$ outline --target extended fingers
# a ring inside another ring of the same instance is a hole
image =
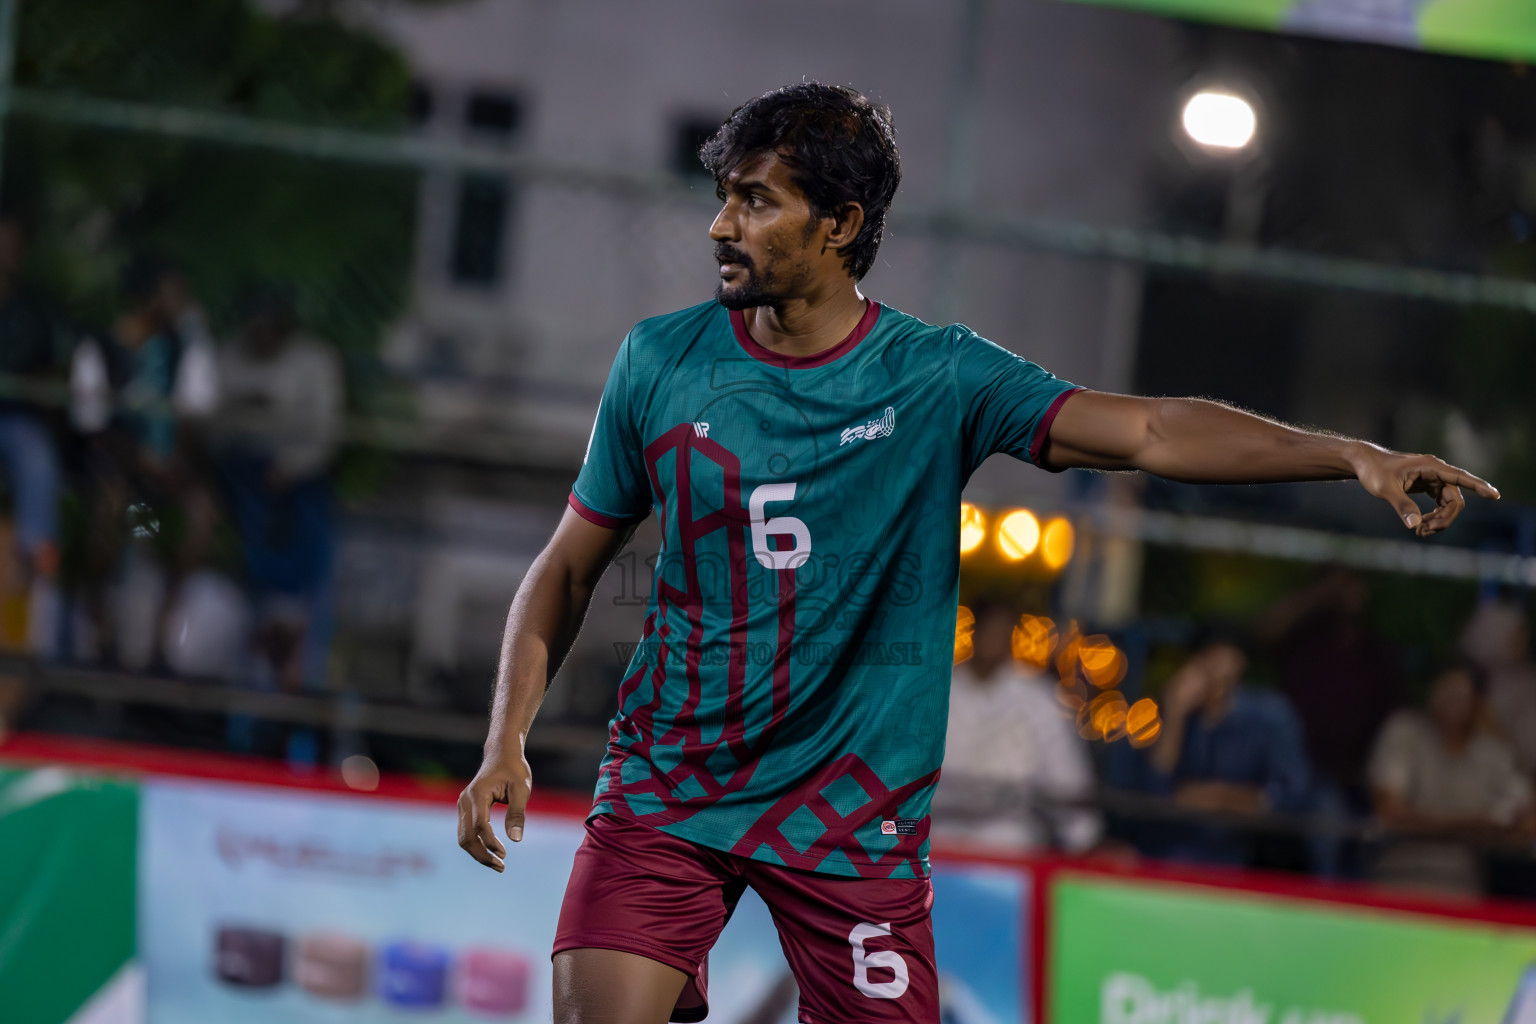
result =
[[[1480,496],[1492,500],[1498,500],[1501,496],[1499,491],[1485,480],[1460,468],[1446,463],[1430,456],[1421,464],[1412,467],[1411,473],[1417,482],[1410,480],[1410,489],[1427,490],[1436,484],[1469,489]]]

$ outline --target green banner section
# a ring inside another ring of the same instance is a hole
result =
[[[1059,881],[1054,889],[1053,946],[1048,1021],[1053,1024],[1485,1024],[1536,1024],[1536,932],[1300,901],[1282,902],[1232,891],[1077,879]]]
[[[79,776],[55,767],[26,771],[0,769],[0,1020],[7,1024],[62,1024],[134,956],[138,800],[137,787]]]
[[[1074,0],[1082,2],[1129,8],[1155,14],[1221,22],[1242,27],[1294,32],[1413,47],[1467,56],[1516,61],[1536,61],[1536,3],[1531,0]]]

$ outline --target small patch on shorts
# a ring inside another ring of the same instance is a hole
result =
[[[881,822],[881,834],[886,835],[918,835],[919,819],[888,819]]]

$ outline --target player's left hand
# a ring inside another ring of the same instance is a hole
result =
[[[1497,500],[1500,496],[1498,490],[1480,478],[1431,455],[1413,455],[1372,448],[1363,452],[1355,462],[1358,481],[1368,492],[1392,505],[1405,525],[1422,538],[1442,531],[1455,520],[1465,505],[1462,488],[1468,488],[1480,496]],[[1435,507],[1425,514],[1410,495],[1419,493],[1428,494],[1435,502]]]

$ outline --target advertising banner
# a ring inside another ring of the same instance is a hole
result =
[[[1077,0],[1142,10],[1150,13],[1223,22],[1237,26],[1329,36],[1345,39],[1389,44],[1469,56],[1509,60],[1536,60],[1536,4],[1528,0]]]
[[[1493,925],[1213,889],[1064,877],[1053,885],[1049,1020],[1058,1024],[1488,1024],[1536,1024],[1536,932]]]
[[[139,954],[147,982],[147,1019],[155,1024],[234,1024],[375,1022],[548,1021],[552,1013],[550,950],[565,884],[584,830],[577,819],[531,815],[523,842],[510,849],[506,874],[497,875],[474,862],[457,847],[455,808],[371,798],[186,781],[153,781],[144,786],[140,831]],[[1024,923],[1028,884],[1023,870],[970,866],[936,872],[934,916],[947,1019],[957,1024],[1011,1024],[1026,1018]],[[792,984],[768,910],[749,892],[710,958],[711,1022],[795,1020]]]
[[[131,1009],[141,991],[134,965],[134,895],[137,789],[51,767],[26,770],[0,768],[0,1020],[8,1024],[50,1024],[132,1020]],[[116,1010],[127,1004],[128,1016]]]

